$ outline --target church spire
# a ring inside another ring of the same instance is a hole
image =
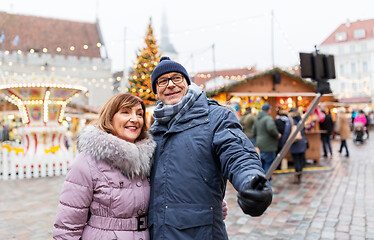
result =
[[[166,55],[173,59],[176,59],[178,55],[178,54],[174,47],[170,41],[169,36],[169,31],[168,27],[166,14],[164,10],[162,16],[161,36],[160,47],[160,53],[161,51],[162,55]]]

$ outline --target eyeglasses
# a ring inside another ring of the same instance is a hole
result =
[[[168,77],[166,77],[158,79],[157,84],[160,87],[164,87],[168,86],[170,79],[174,84],[178,84],[184,81],[182,80],[184,79],[182,75],[176,75],[174,76],[166,78]]]

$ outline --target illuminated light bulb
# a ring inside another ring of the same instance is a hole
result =
[[[301,95],[300,97],[299,95],[297,98],[298,101],[301,101],[302,99]]]
[[[292,98],[288,97],[290,98],[287,98],[287,102],[290,103],[292,103]]]
[[[59,47],[57,47],[56,50],[57,52],[61,52],[62,49]]]
[[[43,48],[42,52],[43,51],[45,53],[49,52],[48,51],[48,49],[47,48]]]
[[[34,49],[30,49],[29,52],[31,53],[35,53],[35,50]]]
[[[83,47],[86,51],[88,49],[88,45],[85,44]]]
[[[100,48],[102,45],[99,41],[96,45],[96,46]]]
[[[18,50],[17,53],[18,54],[20,55],[22,52],[21,50]]]
[[[74,45],[73,47],[72,45],[70,48],[71,51],[74,51],[75,49]]]

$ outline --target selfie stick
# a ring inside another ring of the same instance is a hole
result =
[[[271,165],[267,172],[265,176],[266,179],[269,180],[275,170],[293,143],[297,135],[301,130],[304,126],[304,124],[308,117],[313,113],[319,102],[323,94],[327,93],[331,93],[329,84],[327,80],[335,78],[335,74],[334,59],[333,55],[327,55],[319,54],[317,47],[315,53],[309,54],[304,53],[300,53],[301,77],[309,77],[313,80],[317,82],[316,90],[317,94],[313,101],[310,105],[305,115],[302,119],[298,124],[296,130],[291,134],[283,147]],[[265,183],[259,183],[259,185],[263,185]]]
[[[310,115],[312,113],[313,113],[318,104],[321,97],[322,97],[322,93],[318,93],[309,107],[305,115],[302,119],[300,122],[299,120],[296,130],[290,135],[285,144],[281,150],[278,154],[276,158],[271,165],[267,172],[265,176],[266,179],[269,180],[273,173],[293,143],[296,137],[296,136],[303,127],[305,122]]]

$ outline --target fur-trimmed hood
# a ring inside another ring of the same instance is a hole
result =
[[[150,175],[150,171],[153,160],[153,155],[156,145],[156,144],[150,135],[148,139],[144,139],[135,143],[131,143],[99,129],[92,125],[89,125],[82,130],[78,137],[78,142],[77,147],[79,151],[87,153],[94,157],[98,161],[106,161],[110,166],[120,170],[124,174],[131,179],[137,176],[146,177]]]

